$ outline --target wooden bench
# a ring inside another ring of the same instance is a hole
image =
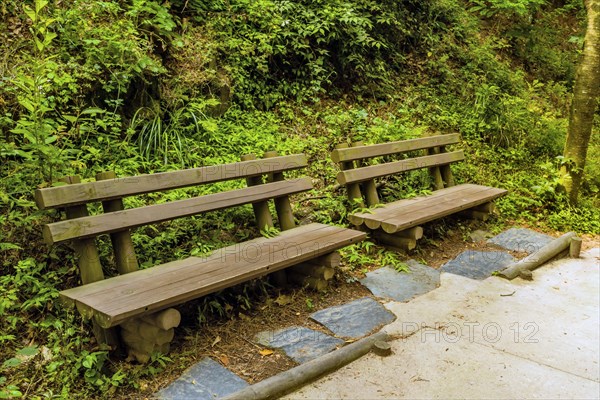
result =
[[[449,164],[464,160],[463,150],[447,151],[446,146],[459,143],[460,139],[459,134],[448,134],[373,145],[364,145],[360,142],[351,146],[345,145],[339,146],[331,154],[332,159],[340,165],[341,170],[337,177],[339,183],[346,186],[349,199],[352,203],[364,208],[366,204],[370,209],[349,214],[349,221],[359,228],[373,230],[373,236],[388,246],[409,250],[415,248],[416,242],[423,234],[422,224],[456,213],[461,212],[472,218],[485,219],[493,210],[493,200],[506,194],[506,190],[471,184],[456,185]],[[376,179],[423,168],[428,168],[433,191],[431,195],[400,200],[385,204],[380,203]],[[367,166],[367,160],[379,157],[380,163]],[[397,160],[390,160],[391,156],[395,156]]]
[[[69,304],[74,304],[84,317],[92,319],[97,340],[115,347],[124,342],[130,357],[142,362],[147,361],[153,351],[167,352],[174,328],[179,324],[180,316],[173,306],[274,272],[280,284],[284,281],[283,269],[296,265],[293,275],[303,277],[310,283],[320,274],[333,275],[326,269],[340,262],[335,250],[364,239],[366,235],[359,231],[316,223],[295,227],[289,196],[313,188],[310,178],[285,179],[283,172],[306,167],[306,157],[302,154],[281,157],[270,151],[261,161],[251,155],[243,157],[241,162],[146,175],[118,178],[112,173],[99,174],[96,181],[81,183],[77,176],[65,179],[66,185],[35,190],[35,200],[40,209],[60,208],[65,210],[66,219],[43,226],[43,236],[48,245],[70,240],[78,257],[82,286],[60,292],[60,298]],[[220,249],[205,257],[191,257],[140,270],[130,235],[131,228],[251,203],[260,229],[274,226],[268,203],[271,198],[274,202],[281,233],[274,237],[261,237]],[[248,187],[124,210],[122,198],[141,194],[224,181],[245,178]],[[98,235],[110,234],[118,275],[105,278],[95,241]],[[101,202],[104,213],[88,215],[88,203]]]

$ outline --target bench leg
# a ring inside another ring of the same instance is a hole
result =
[[[110,346],[111,350],[120,354],[123,349],[120,340],[119,341],[118,329],[112,328],[107,329],[103,328],[98,324],[92,320],[92,329],[95,337],[98,344],[102,344]]]
[[[170,349],[170,343],[174,337],[174,328],[179,325],[181,318],[180,313],[176,310],[171,308],[151,315],[138,318],[127,321],[121,324],[121,337],[126,348],[129,362],[134,360],[140,363],[145,363],[150,360],[152,353],[157,352],[167,354]]]
[[[281,270],[271,273],[269,276],[271,277],[273,285],[278,288],[284,288],[287,286],[288,282],[288,278],[287,274],[285,270]]]
[[[471,219],[483,221],[487,221],[493,213],[495,209],[495,205],[491,202],[488,202],[461,212],[460,215],[466,218]]]
[[[398,249],[402,250],[407,251],[413,250],[416,246],[417,239],[411,237],[407,237],[397,234],[389,234],[382,231],[373,231],[373,237],[386,246],[390,247],[394,250]]]
[[[322,291],[328,287],[328,281],[334,277],[335,273],[335,268],[341,263],[341,255],[337,252],[333,252],[331,253],[314,259],[310,261],[293,266],[288,269],[288,277],[295,283],[306,286],[314,290]]]

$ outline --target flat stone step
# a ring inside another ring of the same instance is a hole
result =
[[[454,259],[448,262],[441,267],[441,271],[455,274],[478,280],[484,279],[492,275],[496,271],[500,271],[516,260],[511,255],[506,252],[500,251],[479,251],[469,250],[461,253]]]
[[[345,341],[305,327],[297,326],[287,328],[275,331],[263,331],[256,335],[255,341],[263,346],[282,350],[288,356],[298,363],[303,363],[328,353],[343,345]]]
[[[195,365],[189,368],[176,380],[168,386],[154,395],[154,398],[168,400],[182,400],[186,399],[205,400],[212,400],[226,396],[238,391],[250,385],[241,378],[218,363],[210,358],[206,357]]]
[[[399,272],[390,267],[384,267],[368,273],[360,282],[370,290],[375,296],[392,300],[404,302],[437,288],[440,284],[440,271],[425,265],[423,265],[414,260],[408,260],[407,263],[410,268],[410,272]]]
[[[368,296],[342,305],[328,308],[314,313],[310,315],[311,319],[325,326],[338,337],[358,339],[395,320],[395,316],[382,305]]]
[[[555,239],[551,236],[523,228],[511,228],[488,240],[488,242],[513,251],[524,252],[530,254],[535,252],[553,240]]]

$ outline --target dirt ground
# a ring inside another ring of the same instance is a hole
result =
[[[216,360],[251,384],[258,382],[293,367],[295,363],[282,353],[268,350],[254,343],[253,338],[259,331],[280,329],[296,325],[303,326],[330,334],[327,329],[309,319],[310,314],[321,309],[345,303],[366,296],[375,297],[357,281],[364,276],[365,269],[351,271],[350,267],[342,265],[326,291],[318,292],[296,287],[287,288],[280,291],[273,290],[267,295],[253,301],[251,311],[237,313],[236,317],[213,319],[199,327],[195,318],[184,318],[173,343],[170,357],[175,361],[167,364],[165,370],[142,382],[138,391],[122,394],[116,399],[147,398],[179,377],[183,371],[208,356]],[[483,241],[473,242],[469,234],[477,230],[486,230],[486,225],[476,221],[468,222],[449,221],[432,227],[425,227],[425,238],[420,241],[417,248],[408,254],[401,254],[402,259],[413,259],[437,269],[465,250],[498,250],[499,248]],[[599,245],[600,236],[584,235],[583,250]],[[522,258],[526,254],[513,252],[513,257]],[[543,232],[557,237],[561,232]],[[122,368],[128,368],[126,363],[119,363]],[[377,265],[368,269],[377,269]]]

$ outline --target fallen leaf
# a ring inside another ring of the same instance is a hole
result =
[[[221,337],[219,336],[217,336],[213,342],[212,341],[211,347],[213,347],[221,341]]]
[[[245,320],[250,320],[250,317],[249,317],[243,313],[241,312],[240,311],[238,315],[240,319]]]
[[[273,301],[280,306],[284,306],[289,304],[293,301],[291,297],[287,295],[281,295],[277,297],[277,299]]]
[[[263,349],[258,352],[263,356],[268,356],[273,354],[274,352],[274,351],[267,349]]]
[[[224,354],[219,356],[219,359],[224,366],[228,366],[230,362],[228,357]]]

